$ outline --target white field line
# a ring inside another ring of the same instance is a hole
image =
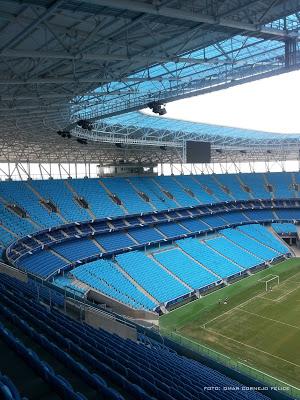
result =
[[[203,328],[206,328],[207,325],[216,320],[219,318],[224,317],[225,314],[231,314],[229,313],[240,307],[247,304],[251,301],[259,297],[259,295],[255,295],[257,296],[252,297],[244,302],[239,304],[232,308],[219,315],[208,321],[203,325]]]
[[[293,292],[299,289],[300,289],[300,286],[297,286],[297,287],[284,294],[276,299],[276,302],[280,302],[280,300],[284,299],[284,298]]]
[[[278,278],[278,276],[279,275],[269,274],[264,277],[260,279],[259,278],[257,282],[262,282],[264,283],[270,279],[274,278]]]
[[[277,299],[275,300],[271,299],[267,299],[269,298],[262,296],[264,295],[260,293],[253,297],[249,299],[242,303],[241,303],[234,307],[206,322],[203,326],[204,329],[209,323],[210,323],[219,318],[224,316],[226,314],[230,314],[230,312],[245,305],[253,300],[257,298],[261,298],[270,300],[274,302],[280,302],[280,299],[286,296],[291,292],[299,288],[298,286],[297,288],[287,293],[286,293]],[[282,288],[283,284],[287,282],[289,280],[293,278],[295,276],[293,276],[289,278],[285,280],[284,280],[282,285],[280,285],[276,288]]]
[[[267,352],[263,350],[257,348],[248,344],[242,342],[227,336],[208,328],[203,328],[207,331],[223,337],[227,339],[235,342],[240,344],[240,345],[248,347],[252,349],[268,355],[274,358],[280,359],[280,360],[297,367],[300,368],[300,365],[297,364],[287,360],[281,357]]]
[[[231,358],[228,356],[215,350],[208,347],[202,344],[191,339],[181,335],[176,332],[172,331],[172,335],[175,335],[181,338],[198,346],[206,349],[210,352],[218,354],[219,357],[226,358],[230,360]]]
[[[290,387],[299,391],[300,389],[300,388],[294,386],[271,375],[257,369],[242,362],[239,363],[251,369],[252,369],[261,374],[269,377],[276,381],[281,383],[288,387]]]
[[[298,330],[300,330],[300,327],[295,326],[288,323],[287,323],[280,321],[267,317],[263,316],[259,314],[254,313],[247,310],[242,309],[244,308],[239,308],[238,310],[264,319],[275,322],[276,323],[288,326]]]
[[[272,299],[264,296],[265,295],[259,295],[258,297],[264,300],[267,300],[277,303],[277,300]]]

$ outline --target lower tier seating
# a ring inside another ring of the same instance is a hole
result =
[[[180,250],[179,248],[158,252],[153,254],[155,259],[157,260],[174,274],[187,284],[194,289],[199,289],[210,285],[217,281],[217,277],[206,270],[202,266]]]
[[[140,285],[152,296],[160,303],[165,303],[188,294],[191,291],[164,270],[154,261],[148,257],[145,253],[138,251],[132,251],[134,252],[124,253],[117,256],[116,260],[121,267]]]
[[[199,241],[198,239],[189,238],[187,239],[179,240],[177,243],[183,250],[201,264],[219,277],[219,281],[222,278],[227,278],[234,275],[241,273],[244,269],[239,267],[228,259],[222,256],[213,250],[204,243]]]
[[[212,248],[236,263],[245,269],[254,267],[262,263],[261,259],[258,258],[254,255],[246,251],[224,237],[216,237],[206,242]]]
[[[264,245],[250,236],[246,235],[242,230],[238,229],[233,229],[229,228],[219,232],[225,236],[225,237],[239,246],[245,249],[252,254],[264,261],[267,261],[272,259],[278,257],[279,254],[274,250]]]
[[[120,272],[115,264],[106,260],[98,260],[93,262],[92,262],[76,268],[70,273],[80,281],[93,288],[134,308],[140,309],[145,308],[143,309],[153,310],[157,305],[146,296]]]
[[[41,390],[39,400],[54,399],[81,400],[85,399],[130,400],[134,399],[141,400],[161,399],[166,400],[217,400],[250,399],[254,400],[267,399],[265,396],[254,391],[244,391],[241,384],[202,364],[177,354],[166,347],[152,346],[149,340],[146,345],[141,342],[134,342],[109,333],[101,329],[97,330],[83,323],[74,320],[54,309],[48,309],[34,300],[29,298],[12,284],[5,288],[0,279],[1,302],[0,307],[0,344],[5,343],[7,354],[22,368],[23,374],[35,384],[26,385],[20,380],[20,391],[30,399],[37,400],[36,391]],[[241,390],[229,391],[205,391],[204,388],[210,386],[231,387],[240,387]],[[0,368],[5,374],[9,367],[6,359],[0,358]],[[41,387],[40,382],[44,383]]]

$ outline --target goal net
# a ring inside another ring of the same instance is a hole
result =
[[[279,286],[280,280],[278,275],[269,275],[264,278],[259,280],[261,282],[264,284],[265,290],[266,292],[271,291],[273,287],[278,286]]]

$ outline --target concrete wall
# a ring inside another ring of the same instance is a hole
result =
[[[111,307],[112,311],[118,314],[125,315],[132,318],[141,320],[145,320],[158,321],[158,315],[154,312],[143,310],[136,310],[129,307],[101,293],[91,289],[88,295],[88,300],[94,301],[98,303],[104,303],[108,306]]]
[[[85,322],[95,328],[100,328],[109,332],[125,338],[132,339],[130,340],[137,341],[137,333],[136,329],[132,326],[127,325],[116,319],[114,317],[97,310],[90,308],[85,308]]]
[[[21,281],[27,283],[28,279],[27,274],[18,269],[15,268],[3,263],[0,263],[0,272],[20,280]]]

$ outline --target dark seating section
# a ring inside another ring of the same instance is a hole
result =
[[[21,397],[21,396],[18,390],[14,384],[8,376],[4,375],[0,372],[0,398],[6,400],[28,400],[24,397]]]
[[[203,399],[266,399],[266,397],[254,391],[244,391],[241,384],[198,362],[183,357],[163,346],[157,346],[144,339],[138,343],[111,334],[101,329],[97,330],[83,323],[72,319],[54,308],[49,309],[35,300],[29,298],[13,280],[4,283],[0,275],[0,341],[5,342],[7,346],[25,362],[28,369],[33,370],[53,390],[53,399],[107,399],[120,400],[125,398],[134,400],[145,399],[180,400]],[[226,391],[204,391],[206,386],[238,387],[242,390]],[[0,359],[0,369],[5,373],[5,360]],[[49,354],[54,364],[49,364]],[[84,391],[88,387],[88,394]]]

